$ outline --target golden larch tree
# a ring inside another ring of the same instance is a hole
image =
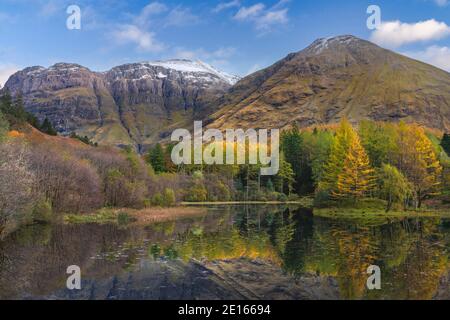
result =
[[[408,125],[400,123],[398,131],[398,142],[397,159],[398,167],[412,184],[417,201],[417,207],[421,207],[423,201],[429,197],[438,194],[441,186],[442,171],[442,167],[437,157],[436,153],[430,140],[427,136],[424,129],[417,125]]]
[[[327,191],[331,194],[337,190],[338,177],[343,172],[343,165],[348,153],[348,151],[353,140],[357,137],[357,133],[347,119],[343,119],[340,124],[336,132],[328,161],[324,168],[324,173],[319,184],[319,189]]]
[[[353,199],[354,201],[367,195],[374,187],[375,183],[374,170],[371,168],[369,158],[367,154],[362,146],[358,135],[355,135],[352,140],[345,160],[343,164],[342,172],[338,176],[337,187],[337,191],[333,192],[333,196],[340,199]]]

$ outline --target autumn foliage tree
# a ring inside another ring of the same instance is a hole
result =
[[[375,180],[374,175],[374,170],[371,168],[369,159],[357,135],[352,135],[350,144],[347,155],[343,164],[342,169],[337,178],[337,190],[333,192],[333,196],[339,199],[351,199],[354,201],[365,196],[373,189]]]
[[[395,167],[387,164],[384,164],[379,173],[379,196],[387,201],[386,213],[392,209],[393,205],[397,203],[401,204],[405,204],[408,198],[411,194],[411,185],[401,172]]]
[[[31,212],[35,198],[35,194],[32,190],[32,187],[35,183],[35,177],[29,166],[29,155],[24,144],[14,141],[10,141],[5,143],[0,143],[0,239],[7,233],[11,231],[24,221]]]
[[[416,199],[416,204],[419,209],[424,200],[431,196],[439,193],[441,183],[442,167],[437,157],[431,141],[427,137],[423,128],[416,125],[407,125],[401,122],[398,127],[396,156],[398,169],[403,173],[412,184]]]
[[[344,119],[341,122],[337,130],[331,149],[329,158],[323,169],[322,179],[319,184],[319,189],[330,193],[337,192],[339,175],[343,172],[343,165],[346,160],[348,152],[352,143],[356,138],[357,134],[348,120]]]
[[[295,181],[295,174],[290,163],[285,160],[284,159],[284,155],[282,155],[280,161],[280,169],[278,173],[274,178],[276,189],[278,191],[285,194],[290,195],[293,190],[293,186]]]

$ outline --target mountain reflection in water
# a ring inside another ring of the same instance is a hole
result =
[[[21,229],[0,243],[0,298],[5,299],[450,299],[450,266],[448,249],[450,242],[450,220],[430,218],[415,218],[382,223],[376,226],[315,217],[307,210],[275,206],[218,206],[209,208],[209,214],[201,218],[192,218],[143,226],[120,227],[115,225],[86,224],[82,225],[37,225]],[[71,265],[80,265],[82,273],[82,291],[70,291],[66,289],[66,268]],[[374,264],[380,266],[382,273],[382,289],[373,291],[366,290],[367,267]]]

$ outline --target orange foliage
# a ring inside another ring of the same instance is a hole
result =
[[[19,132],[20,131],[14,130],[8,132],[8,137],[13,138],[21,138],[25,136],[24,134]]]

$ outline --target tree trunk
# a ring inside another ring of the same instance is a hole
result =
[[[423,200],[421,192],[419,190],[418,195],[417,199],[418,198],[417,200],[418,202],[417,206],[417,209],[421,209],[422,205],[422,200]]]

